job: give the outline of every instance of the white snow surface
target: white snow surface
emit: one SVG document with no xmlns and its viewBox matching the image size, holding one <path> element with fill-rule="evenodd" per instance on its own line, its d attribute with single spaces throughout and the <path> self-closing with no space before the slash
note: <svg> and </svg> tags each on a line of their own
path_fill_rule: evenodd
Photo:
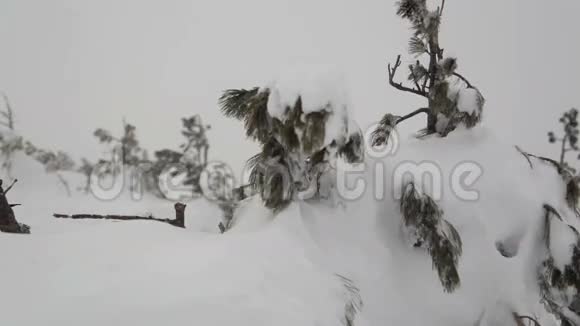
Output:
<svg viewBox="0 0 580 326">
<path fill-rule="evenodd" d="M 550 247 L 555 266 L 562 271 L 564 271 L 566 265 L 570 265 L 573 252 L 573 249 L 577 242 L 577 234 L 567 225 L 555 217 L 550 220 Z"/>
<path fill-rule="evenodd" d="M 345 290 L 337 274 L 351 279 L 359 289 L 364 305 L 355 322 L 356 326 L 381 325 L 425 325 L 440 326 L 491 325 L 512 325 L 510 311 L 539 317 L 543 325 L 555 325 L 554 320 L 545 314 L 539 302 L 535 271 L 537 242 L 545 203 L 554 206 L 570 224 L 578 225 L 564 202 L 564 184 L 552 167 L 534 160 L 534 168 L 509 144 L 504 144 L 481 126 L 468 131 L 458 129 L 446 138 L 404 139 L 397 154 L 379 158 L 367 157 L 366 172 L 349 175 L 368 182 L 366 191 L 356 200 L 343 200 L 336 207 L 327 203 L 297 202 L 275 216 L 256 199 L 248 199 L 237 212 L 233 228 L 223 236 L 216 230 L 222 214 L 215 206 L 202 199 L 188 203 L 186 230 L 155 222 L 127 222 L 58 220 L 51 217 L 52 213 L 80 213 L 153 214 L 158 217 L 173 217 L 172 203 L 148 196 L 137 202 L 124 195 L 112 202 L 103 202 L 79 193 L 68 199 L 53 176 L 44 174 L 38 164 L 22 157 L 17 158 L 14 174 L 21 180 L 9 193 L 10 202 L 24 204 L 16 209 L 17 219 L 32 226 L 32 235 L 0 234 L 1 277 L 4 281 L 0 292 L 1 324 L 14 326 L 117 325 L 308 326 L 341 326 L 346 300 Z M 428 162 L 435 163 L 441 173 L 442 195 L 438 202 L 447 220 L 456 227 L 464 243 L 459 268 L 461 287 L 451 295 L 444 292 L 427 254 L 405 243 L 398 203 L 392 196 L 398 186 L 392 183 L 394 172 L 402 162 Z M 468 201 L 458 198 L 451 186 L 451 174 L 463 162 L 474 162 L 482 168 L 483 174 L 471 188 L 479 192 L 478 200 Z M 507 240 L 519 249 L 515 257 L 508 259 L 497 253 L 495 242 Z M 375 175 L 378 164 L 384 168 L 384 176 Z M 383 199 L 377 199 L 375 188 L 382 189 Z M 382 186 L 376 182 L 386 180 Z"/>
</svg>

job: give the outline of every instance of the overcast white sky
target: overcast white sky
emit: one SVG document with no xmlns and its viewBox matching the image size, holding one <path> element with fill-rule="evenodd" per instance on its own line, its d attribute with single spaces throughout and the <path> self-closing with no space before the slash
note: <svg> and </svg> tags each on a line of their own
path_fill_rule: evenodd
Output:
<svg viewBox="0 0 580 326">
<path fill-rule="evenodd" d="M 123 116 L 137 126 L 141 142 L 147 149 L 176 148 L 181 141 L 179 118 L 198 113 L 213 127 L 210 133 L 210 159 L 228 161 L 236 170 L 257 149 L 244 139 L 241 124 L 222 117 L 216 104 L 221 91 L 227 88 L 251 87 L 262 83 L 288 64 L 305 63 L 331 63 L 340 67 L 347 79 L 356 119 L 363 127 L 377 120 L 386 112 L 403 113 L 423 105 L 422 100 L 387 87 L 386 63 L 400 53 L 405 54 L 410 32 L 406 23 L 395 16 L 394 0 L 157 0 L 1 0 L 0 8 L 0 89 L 9 95 L 18 115 L 17 128 L 34 142 L 46 147 L 66 150 L 77 156 L 98 157 L 97 145 L 91 132 L 98 126 L 119 132 Z M 447 54 L 458 55 L 460 71 L 479 87 L 487 99 L 485 123 L 507 141 L 544 154 L 556 154 L 546 142 L 546 132 L 555 127 L 560 113 L 573 106 L 580 107 L 580 0 L 447 0 L 441 42 Z M 403 126 L 404 133 L 419 129 L 424 122 Z"/>
</svg>

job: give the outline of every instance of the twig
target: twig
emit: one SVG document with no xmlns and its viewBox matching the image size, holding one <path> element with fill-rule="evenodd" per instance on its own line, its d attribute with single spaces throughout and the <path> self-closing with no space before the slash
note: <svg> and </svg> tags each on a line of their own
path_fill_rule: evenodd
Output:
<svg viewBox="0 0 580 326">
<path fill-rule="evenodd" d="M 454 72 L 453 75 L 459 78 L 464 82 L 466 83 L 468 88 L 476 89 L 475 88 L 463 75 L 462 75 L 456 72 Z"/>
<path fill-rule="evenodd" d="M 442 16 L 445 5 L 445 0 L 442 0 L 442 4 L 439 11 L 439 16 Z"/>
<path fill-rule="evenodd" d="M 560 158 L 560 162 L 559 162 L 562 167 L 564 165 L 565 155 L 567 151 L 565 147 L 566 147 L 566 143 L 568 139 L 568 134 L 567 134 L 563 137 L 562 141 Z"/>
<path fill-rule="evenodd" d="M 14 179 L 12 183 L 7 188 L 4 192 L 5 195 L 9 192 L 18 180 L 19 179 Z"/>
<path fill-rule="evenodd" d="M 516 145 L 515 147 L 517 151 L 523 155 L 525 157 L 529 164 L 532 169 L 534 168 L 532 162 L 530 158 L 530 154 L 527 153 L 523 151 L 520 147 Z"/>
<path fill-rule="evenodd" d="M 563 166 L 561 166 L 558 162 L 554 160 L 549 158 L 528 153 L 522 150 L 517 146 L 516 145 L 516 149 L 522 153 L 529 161 L 529 157 L 533 157 L 542 161 L 552 164 L 557 170 L 560 175 L 561 175 L 564 170 Z"/>
<path fill-rule="evenodd" d="M 416 94 L 420 96 L 427 97 L 427 95 L 424 91 L 418 90 L 417 90 L 403 86 L 402 83 L 396 83 L 394 80 L 395 75 L 397 70 L 401 64 L 401 57 L 402 56 L 398 55 L 394 67 L 393 65 L 393 69 L 389 63 L 388 66 L 389 84 L 393 87 L 399 90 Z"/>
<path fill-rule="evenodd" d="M 563 221 L 562 217 L 554 207 L 548 204 L 544 204 L 543 207 L 546 213 L 545 217 L 548 219 L 550 213 L 554 215 L 561 221 Z"/>
<path fill-rule="evenodd" d="M 11 204 L 8 206 L 12 207 L 23 206 L 20 204 Z"/>
</svg>

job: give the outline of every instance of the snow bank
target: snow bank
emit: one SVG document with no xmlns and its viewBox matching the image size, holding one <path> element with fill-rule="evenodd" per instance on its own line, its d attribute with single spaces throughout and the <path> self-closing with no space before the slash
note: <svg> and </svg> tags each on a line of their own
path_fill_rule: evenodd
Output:
<svg viewBox="0 0 580 326">
<path fill-rule="evenodd" d="M 22 179 L 9 195 L 11 201 L 24 204 L 16 210 L 19 220 L 33 227 L 31 236 L 0 234 L 1 274 L 4 280 L 0 306 L 11 313 L 1 315 L 5 325 L 199 325 L 226 326 L 342 325 L 352 294 L 345 289 L 344 276 L 360 289 L 363 310 L 356 317 L 355 325 L 411 325 L 456 326 L 473 325 L 479 320 L 485 325 L 494 325 L 498 316 L 509 316 L 510 311 L 539 316 L 544 325 L 553 325 L 539 303 L 533 257 L 537 231 L 543 221 L 542 204 L 552 204 L 573 226 L 578 224 L 564 201 L 564 184 L 553 168 L 538 161 L 533 161 L 534 168 L 509 144 L 503 144 L 482 127 L 468 131 L 455 131 L 446 138 L 404 139 L 396 154 L 366 160 L 364 172 L 349 174 L 349 181 L 364 180 L 368 186 L 361 196 L 353 200 L 342 199 L 337 207 L 327 203 L 297 202 L 275 216 L 257 200 L 248 200 L 236 214 L 233 229 L 224 235 L 216 233 L 221 214 L 213 205 L 199 200 L 188 204 L 186 230 L 159 223 L 54 220 L 50 215 L 56 211 L 64 213 L 89 212 L 132 214 L 150 212 L 159 217 L 174 214 L 170 203 L 149 196 L 137 203 L 124 196 L 112 202 L 102 202 L 77 194 L 68 200 L 51 175 L 44 175 L 40 166 L 18 163 L 15 173 Z M 456 227 L 463 241 L 463 253 L 459 266 L 462 287 L 452 294 L 445 294 L 426 252 L 406 244 L 398 202 L 394 197 L 397 187 L 393 177 L 402 163 L 432 162 L 441 173 L 442 190 L 437 202 L 444 212 L 444 217 Z M 452 185 L 453 171 L 468 161 L 481 167 L 482 175 L 468 188 L 480 194 L 475 200 L 463 200 Z M 497 242 L 508 243 L 517 254 L 509 259 L 500 255 L 495 247 Z M 381 165 L 384 173 L 379 176 L 374 168 Z"/>
<path fill-rule="evenodd" d="M 404 139 L 397 154 L 367 159 L 364 172 L 349 171 L 348 184 L 354 185 L 356 180 L 365 180 L 367 189 L 355 200 L 344 200 L 336 208 L 327 203 L 299 202 L 300 211 L 290 210 L 295 222 L 293 226 L 306 255 L 319 255 L 312 259 L 323 268 L 351 278 L 360 288 L 364 306 L 360 317 L 374 325 L 475 325 L 478 320 L 483 325 L 505 324 L 512 321 L 512 312 L 537 316 L 544 325 L 553 325 L 554 321 L 539 302 L 536 273 L 538 232 L 544 220 L 543 204 L 549 204 L 558 209 L 568 223 L 578 226 L 577 220 L 564 201 L 565 185 L 553 167 L 535 159 L 531 169 L 527 160 L 510 144 L 504 144 L 486 129 L 479 127 L 469 131 L 458 130 L 445 138 L 434 137 L 423 140 Z M 463 241 L 463 252 L 459 266 L 462 287 L 452 294 L 445 294 L 427 253 L 409 245 L 406 240 L 398 202 L 395 198 L 399 184 L 395 183 L 398 168 L 410 163 L 428 169 L 432 163 L 440 174 L 441 196 L 437 197 L 432 186 L 423 184 L 422 190 L 437 198 L 437 204 L 444 210 L 444 216 L 458 231 Z M 263 222 L 268 228 L 277 223 L 278 217 L 256 218 L 258 202 L 252 201 L 240 210 L 232 231 L 255 229 Z M 466 180 L 465 165 L 481 172 L 476 181 L 464 190 L 473 190 L 478 195 L 473 199 L 454 188 L 454 174 L 461 183 Z M 503 244 L 511 249 L 516 257 L 506 259 L 498 251 L 496 244 Z M 379 177 L 384 183 L 378 184 Z"/>
</svg>

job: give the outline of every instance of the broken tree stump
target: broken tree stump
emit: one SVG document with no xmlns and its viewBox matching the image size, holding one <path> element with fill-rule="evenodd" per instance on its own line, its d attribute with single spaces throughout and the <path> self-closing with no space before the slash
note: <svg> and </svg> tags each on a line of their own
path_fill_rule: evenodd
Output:
<svg viewBox="0 0 580 326">
<path fill-rule="evenodd" d="M 176 203 L 174 206 L 176 215 L 174 219 L 160 218 L 156 218 L 151 215 L 149 216 L 141 216 L 119 215 L 109 215 L 87 214 L 53 214 L 53 217 L 57 218 L 78 219 L 101 219 L 110 220 L 133 221 L 155 221 L 169 224 L 176 227 L 185 228 L 185 220 L 184 215 L 186 205 L 181 203 Z"/>
<path fill-rule="evenodd" d="M 14 214 L 13 207 L 20 205 L 18 204 L 9 204 L 5 194 L 12 188 L 17 181 L 16 178 L 13 182 L 5 191 L 3 188 L 3 180 L 0 179 L 0 231 L 7 233 L 30 234 L 30 228 L 28 225 L 19 223 L 16 219 Z"/>
<path fill-rule="evenodd" d="M 185 212 L 186 205 L 178 202 L 174 206 L 176 215 L 175 219 L 171 224 L 177 227 L 185 228 L 185 216 L 184 212 Z"/>
</svg>

